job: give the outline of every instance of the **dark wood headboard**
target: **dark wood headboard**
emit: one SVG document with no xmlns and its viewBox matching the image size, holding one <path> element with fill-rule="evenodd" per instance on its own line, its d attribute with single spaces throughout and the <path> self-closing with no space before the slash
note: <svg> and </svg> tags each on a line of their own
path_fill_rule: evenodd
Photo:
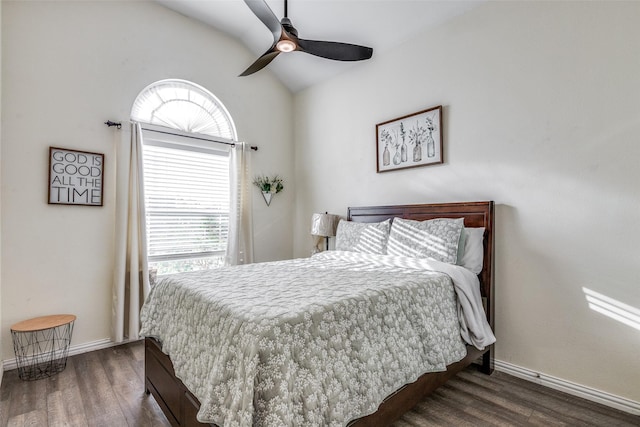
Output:
<svg viewBox="0 0 640 427">
<path fill-rule="evenodd" d="M 464 218 L 465 227 L 484 227 L 484 257 L 483 268 L 479 275 L 482 294 L 485 300 L 485 308 L 489 322 L 494 327 L 493 314 L 494 290 L 494 205 L 493 201 L 483 201 L 481 202 L 473 202 L 430 204 L 398 205 L 386 206 L 356 207 L 349 207 L 347 219 L 356 222 L 378 222 L 397 217 L 422 221 L 437 218 Z"/>
</svg>

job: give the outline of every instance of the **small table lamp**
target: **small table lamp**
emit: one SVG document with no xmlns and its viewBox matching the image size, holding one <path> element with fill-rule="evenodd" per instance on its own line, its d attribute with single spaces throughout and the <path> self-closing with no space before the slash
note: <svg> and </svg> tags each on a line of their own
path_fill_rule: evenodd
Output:
<svg viewBox="0 0 640 427">
<path fill-rule="evenodd" d="M 329 237 L 335 236 L 337 227 L 339 220 L 339 216 L 337 215 L 330 214 L 326 213 L 314 213 L 312 217 L 312 221 L 311 234 L 316 236 L 325 237 L 326 241 L 326 250 L 330 249 L 329 248 Z"/>
</svg>

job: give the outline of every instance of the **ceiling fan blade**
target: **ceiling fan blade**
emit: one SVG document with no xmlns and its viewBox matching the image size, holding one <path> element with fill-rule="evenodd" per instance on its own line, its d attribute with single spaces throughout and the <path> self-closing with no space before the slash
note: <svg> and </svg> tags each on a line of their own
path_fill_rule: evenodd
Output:
<svg viewBox="0 0 640 427">
<path fill-rule="evenodd" d="M 247 76 L 256 72 L 267 66 L 267 65 L 281 52 L 275 49 L 275 43 L 270 49 L 261 56 L 239 76 Z"/>
<path fill-rule="evenodd" d="M 368 47 L 345 43 L 326 41 L 321 41 L 297 39 L 299 50 L 313 55 L 329 59 L 343 61 L 356 61 L 365 60 L 371 58 L 374 49 Z"/>
<path fill-rule="evenodd" d="M 279 41 L 282 31 L 282 27 L 279 21 L 273 12 L 269 7 L 264 0 L 244 0 L 247 5 L 252 11 L 263 23 L 272 33 L 275 41 Z"/>
</svg>

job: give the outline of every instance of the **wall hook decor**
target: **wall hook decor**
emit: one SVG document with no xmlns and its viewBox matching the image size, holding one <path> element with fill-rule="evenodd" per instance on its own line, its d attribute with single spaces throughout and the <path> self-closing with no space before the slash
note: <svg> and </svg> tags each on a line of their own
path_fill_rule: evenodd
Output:
<svg viewBox="0 0 640 427">
<path fill-rule="evenodd" d="M 271 177 L 264 175 L 265 176 L 259 175 L 253 179 L 253 184 L 259 188 L 267 205 L 270 206 L 271 201 L 274 194 L 281 192 L 284 188 L 283 179 L 276 175 Z"/>
</svg>

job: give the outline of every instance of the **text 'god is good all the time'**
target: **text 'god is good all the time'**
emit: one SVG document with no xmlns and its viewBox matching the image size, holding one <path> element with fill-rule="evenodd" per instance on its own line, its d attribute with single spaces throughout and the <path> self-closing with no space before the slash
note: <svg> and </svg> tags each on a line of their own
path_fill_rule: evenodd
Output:
<svg viewBox="0 0 640 427">
<path fill-rule="evenodd" d="M 103 165 L 104 161 L 104 154 L 82 152 L 50 147 L 49 204 L 70 204 L 102 206 Z"/>
</svg>

